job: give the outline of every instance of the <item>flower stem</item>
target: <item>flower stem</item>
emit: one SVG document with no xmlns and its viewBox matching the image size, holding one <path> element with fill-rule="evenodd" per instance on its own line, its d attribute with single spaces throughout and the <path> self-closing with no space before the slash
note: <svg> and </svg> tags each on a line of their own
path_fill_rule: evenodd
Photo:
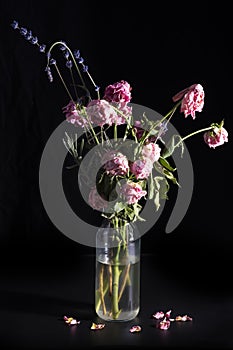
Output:
<svg viewBox="0 0 233 350">
<path fill-rule="evenodd" d="M 130 264 L 128 264 L 126 268 L 123 281 L 121 287 L 118 298 L 118 302 L 119 302 L 121 298 L 125 288 L 126 284 L 126 283 L 128 279 L 130 268 Z"/>
<path fill-rule="evenodd" d="M 99 280 L 100 286 L 100 295 L 101 303 L 104 316 L 106 313 L 106 307 L 104 299 L 104 295 L 103 280 L 104 271 L 104 267 L 102 264 L 100 272 L 100 282 Z"/>
<path fill-rule="evenodd" d="M 112 311 L 113 317 L 115 320 L 118 316 L 120 311 L 119 309 L 118 296 L 119 284 L 119 280 L 120 274 L 119 267 L 118 265 L 114 265 L 113 268 L 113 284 L 112 301 Z"/>
<path fill-rule="evenodd" d="M 69 90 L 63 78 L 57 65 L 55 63 L 54 67 L 55 66 L 57 73 L 62 82 L 63 85 L 71 101 L 72 100 L 73 102 L 73 98 L 70 92 L 69 91 Z"/>
<path fill-rule="evenodd" d="M 109 271 L 108 269 L 109 275 L 109 296 L 113 295 L 112 294 L 112 267 L 113 266 L 109 265 Z"/>
<path fill-rule="evenodd" d="M 210 130 L 215 128 L 215 126 L 211 126 L 209 127 L 205 127 L 207 128 L 200 129 L 196 131 L 191 133 L 192 134 L 189 134 L 186 136 L 180 139 L 179 142 L 173 147 L 175 148 L 179 146 L 181 142 L 182 142 L 190 137 L 202 132 Z"/>
</svg>

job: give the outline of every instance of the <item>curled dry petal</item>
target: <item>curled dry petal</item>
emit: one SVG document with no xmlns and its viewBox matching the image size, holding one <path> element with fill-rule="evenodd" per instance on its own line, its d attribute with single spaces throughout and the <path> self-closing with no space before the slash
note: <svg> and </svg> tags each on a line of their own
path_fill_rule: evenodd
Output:
<svg viewBox="0 0 233 350">
<path fill-rule="evenodd" d="M 157 319 L 160 319 L 164 317 L 164 312 L 160 311 L 157 312 L 151 316 Z"/>
<path fill-rule="evenodd" d="M 170 311 L 166 311 L 165 316 L 165 317 L 170 319 L 171 311 L 173 310 L 168 310 Z"/>
<path fill-rule="evenodd" d="M 170 318 L 171 312 L 173 310 L 169 310 L 168 312 L 167 310 L 165 314 L 163 311 L 159 311 L 152 315 L 152 317 L 153 317 L 157 319 L 161 319 L 165 317 L 169 319 Z"/>
<path fill-rule="evenodd" d="M 96 330 L 103 329 L 105 326 L 105 324 L 97 324 L 93 322 L 91 328 L 92 330 Z"/>
<path fill-rule="evenodd" d="M 192 317 L 190 317 L 187 315 L 179 316 L 181 315 L 177 316 L 176 316 L 175 320 L 178 321 L 192 321 Z"/>
<path fill-rule="evenodd" d="M 135 325 L 131 327 L 129 331 L 132 333 L 139 332 L 142 330 L 141 326 L 137 325 Z"/>
<path fill-rule="evenodd" d="M 80 323 L 80 321 L 78 321 L 72 317 L 70 317 L 64 316 L 63 318 L 65 322 L 66 323 L 70 325 L 75 325 Z"/>
<path fill-rule="evenodd" d="M 170 328 L 170 321 L 165 317 L 163 320 L 158 323 L 157 327 L 162 330 L 166 330 Z"/>
</svg>

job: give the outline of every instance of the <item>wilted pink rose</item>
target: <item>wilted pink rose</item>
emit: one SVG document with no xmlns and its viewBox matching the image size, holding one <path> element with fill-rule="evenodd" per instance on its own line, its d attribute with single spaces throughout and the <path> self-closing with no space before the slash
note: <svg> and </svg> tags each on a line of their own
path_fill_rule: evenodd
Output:
<svg viewBox="0 0 233 350">
<path fill-rule="evenodd" d="M 119 81 L 106 87 L 105 91 L 104 96 L 103 98 L 109 102 L 126 103 L 128 103 L 131 99 L 131 91 L 132 89 L 129 83 L 123 80 Z"/>
<path fill-rule="evenodd" d="M 139 159 L 135 161 L 130 164 L 130 168 L 131 172 L 135 175 L 136 179 L 144 179 L 148 178 L 153 169 L 153 165 L 152 161 L 148 158 L 143 158 L 145 159 Z"/>
<path fill-rule="evenodd" d="M 141 198 L 147 194 L 147 191 L 143 190 L 139 183 L 131 182 L 127 182 L 122 186 L 121 190 L 121 194 L 128 204 L 133 204 L 138 202 Z"/>
<path fill-rule="evenodd" d="M 204 104 L 204 95 L 205 97 L 204 91 L 202 85 L 198 84 L 194 84 L 189 87 L 183 90 L 178 93 L 172 98 L 175 103 L 181 99 L 182 99 L 181 105 L 181 109 L 180 110 L 182 114 L 183 112 L 186 118 L 189 114 L 191 115 L 194 120 L 196 118 L 195 113 L 196 111 L 201 112 L 203 108 Z"/>
<path fill-rule="evenodd" d="M 93 187 L 89 193 L 88 202 L 91 207 L 96 210 L 101 210 L 107 207 L 108 203 L 108 202 L 103 199 L 99 194 L 96 188 L 97 187 Z"/>
<path fill-rule="evenodd" d="M 210 148 L 214 148 L 218 146 L 222 145 L 226 142 L 228 142 L 228 134 L 227 130 L 223 127 L 217 128 L 217 127 L 213 130 L 209 131 L 204 134 L 204 140 L 206 143 Z"/>
<path fill-rule="evenodd" d="M 154 143 L 150 142 L 152 143 L 149 143 L 144 146 L 143 147 L 142 152 L 142 156 L 151 160 L 151 162 L 159 161 L 157 160 L 161 157 L 160 156 L 161 149 L 158 144 Z"/>
<path fill-rule="evenodd" d="M 78 112 L 77 107 L 74 101 L 70 101 L 67 106 L 63 107 L 62 109 L 65 114 L 66 118 L 67 121 L 75 125 L 76 126 L 80 126 L 82 127 L 87 126 L 88 122 L 86 118 L 86 115 L 84 109 L 83 111 L 79 111 Z"/>
<path fill-rule="evenodd" d="M 103 166 L 106 171 L 106 173 L 114 176 L 115 175 L 125 175 L 128 173 L 129 169 L 129 165 L 127 157 L 121 153 L 114 150 L 111 150 L 104 155 L 102 160 Z"/>
<path fill-rule="evenodd" d="M 90 120 L 94 125 L 98 126 L 102 126 L 106 124 L 111 126 L 113 122 L 117 117 L 117 114 L 111 105 L 105 100 L 100 100 L 96 99 L 98 100 L 93 100 L 89 102 L 86 108 L 86 112 Z"/>
</svg>

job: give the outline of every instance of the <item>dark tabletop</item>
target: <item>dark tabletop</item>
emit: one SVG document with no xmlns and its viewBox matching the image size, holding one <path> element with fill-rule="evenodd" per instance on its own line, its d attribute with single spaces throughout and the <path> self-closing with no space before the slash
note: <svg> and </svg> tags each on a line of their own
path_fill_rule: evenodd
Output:
<svg viewBox="0 0 233 350">
<path fill-rule="evenodd" d="M 0 344 L 6 349 L 77 349 L 81 347 L 98 348 L 112 348 L 151 347 L 158 349 L 233 349 L 233 343 L 233 295 L 230 286 L 230 275 L 225 280 L 222 269 L 217 270 L 217 265 L 202 266 L 201 261 L 190 264 L 188 256 L 181 259 L 165 255 L 164 257 L 150 254 L 141 254 L 141 308 L 137 318 L 127 322 L 107 322 L 102 330 L 94 331 L 90 329 L 92 323 L 104 322 L 96 317 L 94 310 L 94 294 L 95 254 L 81 254 L 75 257 L 66 252 L 60 256 L 55 255 L 50 258 L 42 252 L 33 258 L 32 254 L 24 254 L 22 261 L 8 257 L 1 266 L 0 306 L 1 310 Z M 173 322 L 168 330 L 161 330 L 156 327 L 152 314 L 158 311 L 167 311 L 172 309 L 171 316 L 183 315 L 187 314 L 192 317 L 192 321 L 182 322 Z M 79 325 L 70 326 L 65 323 L 63 319 L 64 315 L 73 317 L 80 321 Z M 129 332 L 131 325 L 140 325 L 142 329 L 140 333 L 133 333 Z"/>
</svg>

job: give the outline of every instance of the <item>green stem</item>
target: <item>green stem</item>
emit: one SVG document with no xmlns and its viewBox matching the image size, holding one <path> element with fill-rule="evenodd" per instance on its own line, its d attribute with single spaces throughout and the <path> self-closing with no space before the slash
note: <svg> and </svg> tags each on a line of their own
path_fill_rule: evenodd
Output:
<svg viewBox="0 0 233 350">
<path fill-rule="evenodd" d="M 119 308 L 118 296 L 119 286 L 119 282 L 120 274 L 119 267 L 118 265 L 114 265 L 113 268 L 113 282 L 112 299 L 112 314 L 114 319 L 116 319 L 118 316 L 120 311 Z"/>
<path fill-rule="evenodd" d="M 105 265 L 101 266 L 100 277 L 100 282 L 99 280 L 100 286 L 99 285 L 100 293 L 100 297 L 103 313 L 105 316 L 106 312 L 106 307 L 104 299 L 104 285 L 103 287 L 104 283 L 103 280 L 104 270 L 104 266 Z"/>
<path fill-rule="evenodd" d="M 191 133 L 191 134 L 188 135 L 180 139 L 178 143 L 174 146 L 174 149 L 179 146 L 181 142 L 182 142 L 190 137 L 202 132 L 210 130 L 215 128 L 215 126 L 209 126 L 211 127 L 204 128 Z"/>
<path fill-rule="evenodd" d="M 55 63 L 54 67 L 55 66 L 57 73 L 62 82 L 63 85 L 70 99 L 70 100 L 74 101 L 73 100 L 71 93 L 70 93 L 68 88 L 63 78 L 57 65 Z"/>
<path fill-rule="evenodd" d="M 114 140 L 117 141 L 117 125 L 115 122 L 114 127 Z"/>
<path fill-rule="evenodd" d="M 63 42 L 61 41 L 59 41 L 52 44 L 48 51 L 48 56 L 47 63 L 49 66 L 50 54 L 51 52 L 54 47 L 58 45 L 61 45 L 65 47 L 69 53 L 71 57 L 75 67 L 77 71 L 81 81 L 83 87 L 89 92 L 87 88 L 81 73 L 76 61 L 76 60 L 72 52 L 68 46 Z M 86 73 L 94 87 L 97 88 L 97 86 L 94 81 L 92 77 L 88 71 L 86 71 Z M 97 94 L 98 99 L 100 99 L 99 91 L 98 89 Z M 81 64 L 84 68 L 84 64 L 82 63 Z M 62 76 L 59 73 L 60 77 Z M 72 97 L 71 100 L 73 100 Z M 63 84 L 64 86 L 64 83 Z M 67 91 L 67 88 L 66 89 Z"/>
<path fill-rule="evenodd" d="M 161 123 L 168 118 L 171 114 L 173 115 L 176 110 L 181 103 L 183 101 L 181 100 L 175 104 L 172 108 L 160 121 L 160 123 Z"/>
<path fill-rule="evenodd" d="M 75 82 L 74 77 L 72 70 L 72 68 L 70 68 L 70 73 L 73 85 L 74 91 L 76 97 L 76 101 L 78 101 L 78 94 Z"/>
<path fill-rule="evenodd" d="M 123 280 L 119 294 L 118 298 L 118 302 L 119 302 L 123 294 L 126 284 L 127 280 L 128 280 L 130 268 L 130 264 L 129 263 L 126 267 Z"/>
<path fill-rule="evenodd" d="M 96 311 L 98 312 L 99 309 L 101 305 L 101 297 L 99 289 L 96 292 Z M 103 290 L 103 296 L 104 298 L 108 290 L 109 286 L 106 280 L 106 278 L 104 282 L 105 286 Z"/>
<path fill-rule="evenodd" d="M 165 120 L 168 119 L 167 123 L 168 122 L 174 114 L 176 110 L 181 103 L 181 101 L 179 101 L 179 102 L 175 104 L 169 112 L 160 120 L 153 123 L 149 130 L 143 134 L 142 138 L 140 139 L 140 143 L 141 145 L 145 143 L 145 141 L 150 135 L 153 130 Z M 162 132 L 162 130 L 159 131 Z M 169 120 L 168 118 L 169 116 Z"/>
<path fill-rule="evenodd" d="M 72 52 L 68 46 L 63 42 L 62 41 L 58 41 L 58 42 L 53 43 L 48 51 L 48 63 L 49 65 L 50 54 L 53 48 L 58 45 L 63 45 L 69 52 L 71 56 L 77 71 L 79 75 L 81 81 L 84 87 L 85 85 L 85 83 L 82 76 L 80 71 L 78 67 L 75 59 Z"/>
</svg>

